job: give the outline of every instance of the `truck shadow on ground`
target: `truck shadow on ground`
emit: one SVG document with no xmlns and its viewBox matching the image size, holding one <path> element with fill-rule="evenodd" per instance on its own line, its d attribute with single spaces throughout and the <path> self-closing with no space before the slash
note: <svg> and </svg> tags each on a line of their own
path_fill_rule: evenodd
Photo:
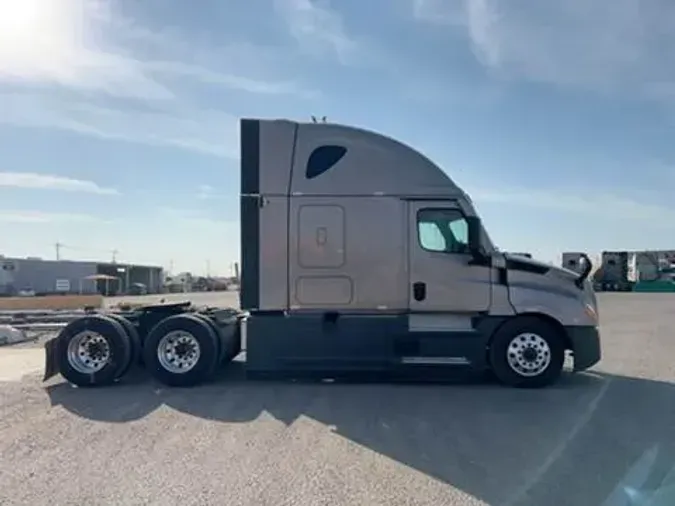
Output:
<svg viewBox="0 0 675 506">
<path fill-rule="evenodd" d="M 662 487 L 665 481 L 675 480 L 675 384 L 596 373 L 565 375 L 558 385 L 542 390 L 519 390 L 500 387 L 490 382 L 459 378 L 449 384 L 417 384 L 245 382 L 240 364 L 234 363 L 216 383 L 193 389 L 167 389 L 145 379 L 144 375 L 132 375 L 129 380 L 108 389 L 75 389 L 61 382 L 47 388 L 52 403 L 88 419 L 120 423 L 143 418 L 163 404 L 190 415 L 221 422 L 251 423 L 266 412 L 289 426 L 303 416 L 332 427 L 334 433 L 462 490 L 490 504 L 527 505 L 555 504 L 560 506 L 645 504 L 628 498 Z M 651 504 L 675 504 L 675 495 L 665 501 Z"/>
</svg>

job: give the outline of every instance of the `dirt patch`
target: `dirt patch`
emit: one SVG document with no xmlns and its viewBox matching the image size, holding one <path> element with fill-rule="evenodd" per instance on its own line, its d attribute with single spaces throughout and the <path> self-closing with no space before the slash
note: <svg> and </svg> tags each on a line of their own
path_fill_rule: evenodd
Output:
<svg viewBox="0 0 675 506">
<path fill-rule="evenodd" d="M 37 348 L 10 349 L 5 348 L 0 351 L 0 382 L 15 381 L 20 381 L 23 376 L 40 371 L 44 365 L 44 350 Z"/>
<path fill-rule="evenodd" d="M 26 297 L 16 297 L 0 298 L 0 310 L 34 310 L 47 309 L 52 310 L 77 309 L 81 309 L 87 306 L 99 308 L 103 305 L 103 297 L 100 295 L 54 295 L 52 296 Z"/>
</svg>

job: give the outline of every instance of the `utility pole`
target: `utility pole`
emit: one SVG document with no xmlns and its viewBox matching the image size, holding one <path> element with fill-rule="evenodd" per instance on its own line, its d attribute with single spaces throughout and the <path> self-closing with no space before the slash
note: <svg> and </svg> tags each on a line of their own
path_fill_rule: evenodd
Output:
<svg viewBox="0 0 675 506">
<path fill-rule="evenodd" d="M 56 252 L 56 259 L 58 262 L 61 258 L 60 252 L 63 245 L 59 242 L 56 242 L 55 246 Z"/>
<path fill-rule="evenodd" d="M 209 278 L 210 278 L 210 260 L 207 259 L 206 262 L 206 277 Z"/>
<path fill-rule="evenodd" d="M 119 251 L 115 249 L 113 250 L 112 251 L 112 263 L 115 264 L 116 262 L 116 257 L 118 252 Z"/>
</svg>

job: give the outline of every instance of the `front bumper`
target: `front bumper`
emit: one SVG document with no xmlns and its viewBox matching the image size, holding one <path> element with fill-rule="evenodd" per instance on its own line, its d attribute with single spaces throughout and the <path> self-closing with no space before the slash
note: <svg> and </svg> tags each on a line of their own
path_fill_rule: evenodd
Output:
<svg viewBox="0 0 675 506">
<path fill-rule="evenodd" d="M 600 337 L 598 328 L 594 326 L 567 326 L 565 328 L 571 344 L 574 361 L 574 371 L 580 371 L 585 370 L 598 363 L 601 359 L 601 352 Z"/>
</svg>

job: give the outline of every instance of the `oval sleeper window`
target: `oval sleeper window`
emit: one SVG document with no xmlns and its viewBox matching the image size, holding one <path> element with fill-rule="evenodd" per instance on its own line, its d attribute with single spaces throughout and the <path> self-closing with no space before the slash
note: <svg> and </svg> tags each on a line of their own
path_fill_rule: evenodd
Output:
<svg viewBox="0 0 675 506">
<path fill-rule="evenodd" d="M 343 158 L 347 150 L 345 147 L 334 145 L 326 145 L 317 148 L 312 152 L 308 160 L 306 168 L 306 179 L 312 179 L 324 173 L 334 166 L 339 160 Z"/>
</svg>

